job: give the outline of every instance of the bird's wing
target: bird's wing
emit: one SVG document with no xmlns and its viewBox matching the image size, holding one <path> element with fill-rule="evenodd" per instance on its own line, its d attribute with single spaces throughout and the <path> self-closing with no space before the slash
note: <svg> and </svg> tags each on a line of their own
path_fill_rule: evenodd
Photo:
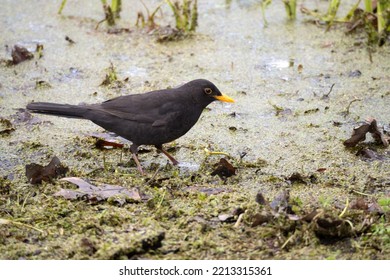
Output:
<svg viewBox="0 0 390 280">
<path fill-rule="evenodd" d="M 123 119 L 134 121 L 141 123 L 149 123 L 155 126 L 160 126 L 165 125 L 170 120 L 180 115 L 178 106 L 173 95 L 157 91 L 152 94 L 147 93 L 145 94 L 121 96 L 104 102 L 95 106 L 96 109 L 100 110 Z"/>
<path fill-rule="evenodd" d="M 174 126 L 174 124 L 178 122 L 183 116 L 183 113 L 179 111 L 177 111 L 173 112 L 165 113 L 162 117 L 160 114 L 160 118 L 154 121 L 152 125 L 153 127 Z"/>
</svg>

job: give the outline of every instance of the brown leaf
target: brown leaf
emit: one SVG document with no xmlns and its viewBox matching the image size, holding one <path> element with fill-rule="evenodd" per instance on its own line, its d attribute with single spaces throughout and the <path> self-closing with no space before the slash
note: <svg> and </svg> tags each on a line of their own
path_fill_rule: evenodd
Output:
<svg viewBox="0 0 390 280">
<path fill-rule="evenodd" d="M 320 172 L 321 172 L 321 173 L 326 171 L 328 169 L 326 168 L 319 168 L 315 171 Z"/>
<path fill-rule="evenodd" d="M 113 136 L 113 134 L 109 133 L 93 133 L 88 136 L 90 136 L 96 139 L 95 146 L 99 149 L 118 148 L 122 148 L 124 147 L 124 143 L 121 143 L 119 139 L 118 141 L 118 137 Z"/>
<path fill-rule="evenodd" d="M 364 124 L 359 127 L 353 129 L 353 132 L 351 137 L 345 141 L 344 140 L 344 145 L 348 147 L 353 147 L 357 145 L 360 141 L 364 141 L 366 138 L 366 134 L 369 130 L 370 126 L 370 124 Z"/>
<path fill-rule="evenodd" d="M 387 136 L 382 133 L 379 129 L 377 125 L 377 121 L 376 120 L 372 118 L 368 118 L 365 122 L 365 123 L 360 126 L 353 129 L 353 132 L 351 138 L 350 138 L 345 141 L 344 140 L 344 145 L 348 147 L 352 147 L 356 146 L 359 142 L 364 141 L 366 138 L 366 133 L 371 133 L 373 137 L 377 142 L 381 142 L 385 147 L 389 146 L 389 140 Z"/>
<path fill-rule="evenodd" d="M 26 175 L 28 179 L 29 182 L 33 184 L 39 184 L 43 181 L 50 181 L 55 178 L 60 177 L 65 175 L 68 170 L 68 168 L 63 165 L 62 164 L 59 159 L 55 156 L 47 166 L 44 166 L 34 163 L 26 165 Z"/>
<path fill-rule="evenodd" d="M 374 151 L 370 149 L 366 148 L 360 150 L 355 154 L 369 160 L 384 160 L 385 158 L 384 156 L 380 155 Z"/>
<path fill-rule="evenodd" d="M 289 181 L 293 184 L 293 183 L 297 183 L 306 184 L 306 182 L 303 175 L 302 176 L 299 172 L 295 172 L 291 174 L 287 179 Z"/>
<path fill-rule="evenodd" d="M 220 163 L 215 164 L 216 168 L 211 174 L 213 176 L 217 175 L 221 178 L 226 178 L 235 175 L 236 168 L 231 165 L 225 158 L 221 158 L 219 162 Z"/>
<path fill-rule="evenodd" d="M 121 205 L 123 205 L 126 199 L 129 199 L 137 202 L 142 200 L 139 192 L 135 187 L 129 190 L 121 186 L 115 185 L 110 185 L 106 184 L 99 187 L 91 184 L 87 182 L 80 178 L 74 177 L 68 177 L 66 178 L 62 178 L 61 181 L 66 181 L 76 185 L 80 188 L 76 190 L 70 189 L 62 189 L 53 195 L 63 197 L 70 200 L 82 198 L 86 198 L 91 201 L 99 201 L 106 200 L 110 198 L 114 198 L 114 200 Z"/>
<path fill-rule="evenodd" d="M 371 122 L 371 124 L 369 130 L 373 137 L 377 142 L 381 142 L 385 147 L 389 146 L 389 140 L 379 129 L 377 125 L 377 123 L 375 119 L 370 118 L 370 119 L 366 120 Z"/>
<path fill-rule="evenodd" d="M 253 216 L 252 221 L 252 227 L 257 227 L 255 226 L 261 225 L 270 221 L 271 219 L 271 215 L 268 213 L 263 211 L 262 213 L 257 213 Z"/>
<path fill-rule="evenodd" d="M 34 57 L 33 54 L 24 47 L 22 46 L 15 45 L 13 49 L 12 50 L 12 63 L 15 65 L 20 63 L 26 60 L 32 59 Z"/>
<path fill-rule="evenodd" d="M 267 205 L 269 204 L 267 200 L 265 198 L 262 193 L 258 192 L 256 195 L 255 201 L 259 204 L 262 205 Z"/>
<path fill-rule="evenodd" d="M 350 207 L 351 209 L 366 210 L 368 209 L 368 204 L 364 198 L 359 198 L 354 201 L 353 200 L 350 204 Z"/>
</svg>

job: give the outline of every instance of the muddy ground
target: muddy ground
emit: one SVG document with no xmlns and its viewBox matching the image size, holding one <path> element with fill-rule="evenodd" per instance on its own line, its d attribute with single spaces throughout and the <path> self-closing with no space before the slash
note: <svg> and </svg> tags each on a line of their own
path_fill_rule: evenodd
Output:
<svg viewBox="0 0 390 280">
<path fill-rule="evenodd" d="M 61 16 L 57 14 L 58 1 L 15 2 L 6 0 L 0 11 L 1 72 L 0 79 L 0 259 L 312 259 L 390 259 L 389 219 L 390 149 L 369 134 L 353 148 L 342 144 L 350 138 L 353 130 L 368 118 L 374 118 L 383 137 L 388 137 L 390 129 L 390 44 L 373 48 L 370 61 L 364 32 L 345 36 L 343 26 L 339 24 L 326 33 L 324 26 L 314 24 L 300 13 L 297 22 L 286 22 L 283 5 L 274 3 L 266 11 L 268 26 L 264 26 L 260 8 L 256 1 L 199 1 L 199 23 L 195 34 L 178 41 L 158 43 L 155 34 L 146 28 L 135 28 L 137 11 L 147 12 L 140 3 L 124 3 L 121 19 L 113 30 L 104 23 L 95 28 L 104 16 L 100 4 L 95 1 L 68 1 Z M 148 175 L 140 176 L 131 158 L 127 142 L 123 148 L 99 149 L 93 136 L 105 131 L 88 121 L 29 114 L 22 110 L 32 100 L 75 104 L 100 102 L 124 94 L 133 94 L 175 86 L 197 78 L 205 78 L 214 82 L 220 90 L 237 100 L 232 104 L 211 103 L 191 132 L 165 147 L 182 163 L 174 168 L 151 147 L 141 147 L 139 158 Z M 133 192 L 129 198 L 119 194 L 107 199 L 83 193 L 75 200 L 57 194 L 62 189 L 78 190 L 75 185 L 59 178 L 76 177 L 100 187 L 114 185 Z M 56 155 L 68 172 L 33 185 L 26 176 L 26 165 L 34 163 L 46 166 Z M 32 59 L 10 66 L 11 50 L 17 44 L 24 46 L 35 55 Z M 235 167 L 235 175 L 228 177 L 211 175 L 222 157 Z M 155 21 L 162 26 L 175 25 L 171 11 L 165 5 Z M 112 64 L 120 81 L 105 87 L 101 85 Z M 327 9 L 323 1 L 309 1 L 308 8 Z M 147 1 L 151 11 L 159 1 Z M 36 44 L 43 45 L 43 51 L 36 52 Z"/>
</svg>

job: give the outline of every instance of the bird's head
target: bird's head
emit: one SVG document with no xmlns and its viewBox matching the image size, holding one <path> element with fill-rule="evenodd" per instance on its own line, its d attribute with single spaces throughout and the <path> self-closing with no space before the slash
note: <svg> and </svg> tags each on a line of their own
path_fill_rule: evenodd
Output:
<svg viewBox="0 0 390 280">
<path fill-rule="evenodd" d="M 210 103 L 217 100 L 218 101 L 227 102 L 231 103 L 236 101 L 227 95 L 223 95 L 215 85 L 211 82 L 207 80 L 203 79 L 198 79 L 190 82 L 184 85 L 191 88 L 191 92 L 193 93 L 193 97 L 196 102 L 199 103 L 203 104 L 206 106 Z"/>
</svg>

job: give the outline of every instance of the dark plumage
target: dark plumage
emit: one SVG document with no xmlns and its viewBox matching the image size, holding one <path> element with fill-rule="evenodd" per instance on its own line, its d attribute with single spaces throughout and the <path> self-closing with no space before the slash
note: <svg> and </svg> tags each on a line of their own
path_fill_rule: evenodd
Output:
<svg viewBox="0 0 390 280">
<path fill-rule="evenodd" d="M 140 172 L 143 173 L 141 166 L 136 155 L 140 145 L 153 145 L 162 152 L 175 164 L 179 163 L 162 148 L 162 144 L 170 142 L 184 135 L 196 123 L 205 107 L 212 102 L 216 100 L 227 102 L 235 102 L 230 97 L 223 95 L 214 84 L 207 80 L 202 79 L 198 79 L 187 83 L 177 88 L 153 91 L 141 94 L 121 96 L 104 102 L 99 104 L 83 105 L 74 105 L 39 102 L 29 103 L 26 108 L 32 112 L 58 116 L 91 120 L 94 123 L 131 141 L 132 144 L 130 148 L 134 159 Z"/>
</svg>

